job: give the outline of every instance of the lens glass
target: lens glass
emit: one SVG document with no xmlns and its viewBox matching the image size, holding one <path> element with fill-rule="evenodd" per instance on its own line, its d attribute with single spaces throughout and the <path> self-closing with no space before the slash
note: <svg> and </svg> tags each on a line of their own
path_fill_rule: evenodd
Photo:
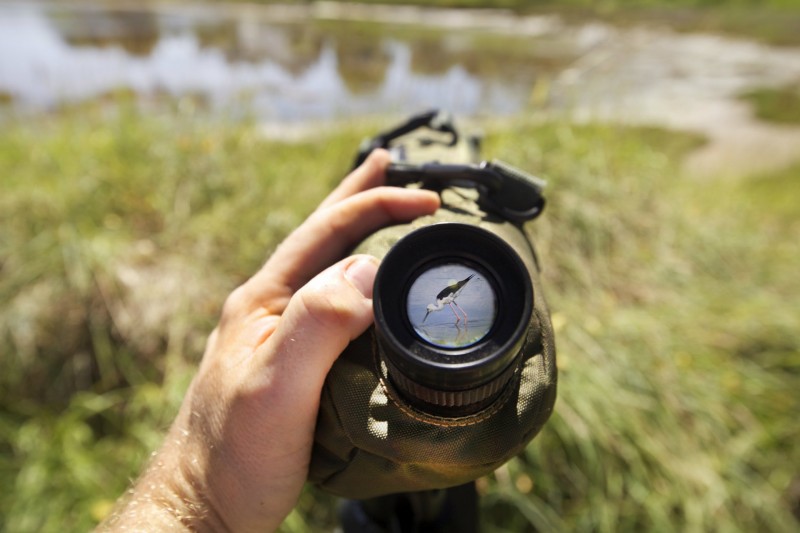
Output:
<svg viewBox="0 0 800 533">
<path fill-rule="evenodd" d="M 422 272 L 411 284 L 407 298 L 407 315 L 412 326 L 420 338 L 435 346 L 445 348 L 463 348 L 476 343 L 483 339 L 491 329 L 497 315 L 497 299 L 494 288 L 485 274 L 475 268 L 459 263 L 440 263 Z"/>
</svg>

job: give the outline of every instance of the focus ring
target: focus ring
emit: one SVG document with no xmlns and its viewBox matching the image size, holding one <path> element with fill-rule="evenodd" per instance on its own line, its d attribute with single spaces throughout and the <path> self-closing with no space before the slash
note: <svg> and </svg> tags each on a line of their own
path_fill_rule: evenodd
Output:
<svg viewBox="0 0 800 533">
<path fill-rule="evenodd" d="M 420 401 L 440 407 L 466 407 L 484 402 L 494 398 L 500 393 L 516 371 L 519 358 L 515 358 L 514 362 L 510 365 L 498 376 L 486 384 L 468 390 L 452 391 L 438 390 L 423 386 L 409 379 L 386 358 L 382 358 L 386 365 L 389 378 L 402 392 Z"/>
</svg>

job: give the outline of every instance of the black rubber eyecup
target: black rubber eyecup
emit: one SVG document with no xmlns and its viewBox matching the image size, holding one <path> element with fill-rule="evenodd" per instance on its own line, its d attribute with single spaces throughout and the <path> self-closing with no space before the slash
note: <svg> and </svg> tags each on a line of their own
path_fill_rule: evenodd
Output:
<svg viewBox="0 0 800 533">
<path fill-rule="evenodd" d="M 489 230 L 474 225 L 446 222 L 423 227 L 406 235 L 393 246 L 383 260 L 376 277 L 373 298 L 376 335 L 381 359 L 387 367 L 388 377 L 404 398 L 417 408 L 438 415 L 460 416 L 481 410 L 498 397 L 514 374 L 530 322 L 534 297 L 530 276 L 522 260 L 509 244 Z"/>
</svg>

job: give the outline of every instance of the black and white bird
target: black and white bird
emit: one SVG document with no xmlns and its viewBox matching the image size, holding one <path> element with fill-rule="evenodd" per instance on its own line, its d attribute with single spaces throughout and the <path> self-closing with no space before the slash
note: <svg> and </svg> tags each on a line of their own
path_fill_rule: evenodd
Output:
<svg viewBox="0 0 800 533">
<path fill-rule="evenodd" d="M 474 276 L 474 273 L 462 280 L 452 283 L 446 287 L 437 294 L 435 303 L 429 304 L 426 309 L 426 314 L 423 320 L 423 324 L 430 313 L 441 310 L 447 305 L 450 307 L 456 317 L 456 325 L 460 322 L 462 318 L 454 308 L 458 308 L 463 314 L 463 319 L 466 324 L 467 318 L 467 313 L 454 301 L 458 296 L 464 287 Z"/>
</svg>

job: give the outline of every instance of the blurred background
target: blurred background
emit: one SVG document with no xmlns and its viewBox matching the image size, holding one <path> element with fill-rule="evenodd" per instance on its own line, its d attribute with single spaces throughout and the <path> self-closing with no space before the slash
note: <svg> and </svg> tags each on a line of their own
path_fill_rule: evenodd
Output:
<svg viewBox="0 0 800 533">
<path fill-rule="evenodd" d="M 522 455 L 479 482 L 483 531 L 797 531 L 800 526 L 800 243 L 800 0 L 502 0 L 443 0 L 412 3 L 358 2 L 0 2 L 0 531 L 85 531 L 101 521 L 159 443 L 176 412 L 227 293 L 256 270 L 277 244 L 346 173 L 360 141 L 415 112 L 439 106 L 455 113 L 462 127 L 485 133 L 484 156 L 500 158 L 548 180 L 548 209 L 533 225 L 557 338 L 560 379 L 555 415 Z M 282 532 L 331 531 L 336 527 L 335 499 L 309 486 Z"/>
</svg>

